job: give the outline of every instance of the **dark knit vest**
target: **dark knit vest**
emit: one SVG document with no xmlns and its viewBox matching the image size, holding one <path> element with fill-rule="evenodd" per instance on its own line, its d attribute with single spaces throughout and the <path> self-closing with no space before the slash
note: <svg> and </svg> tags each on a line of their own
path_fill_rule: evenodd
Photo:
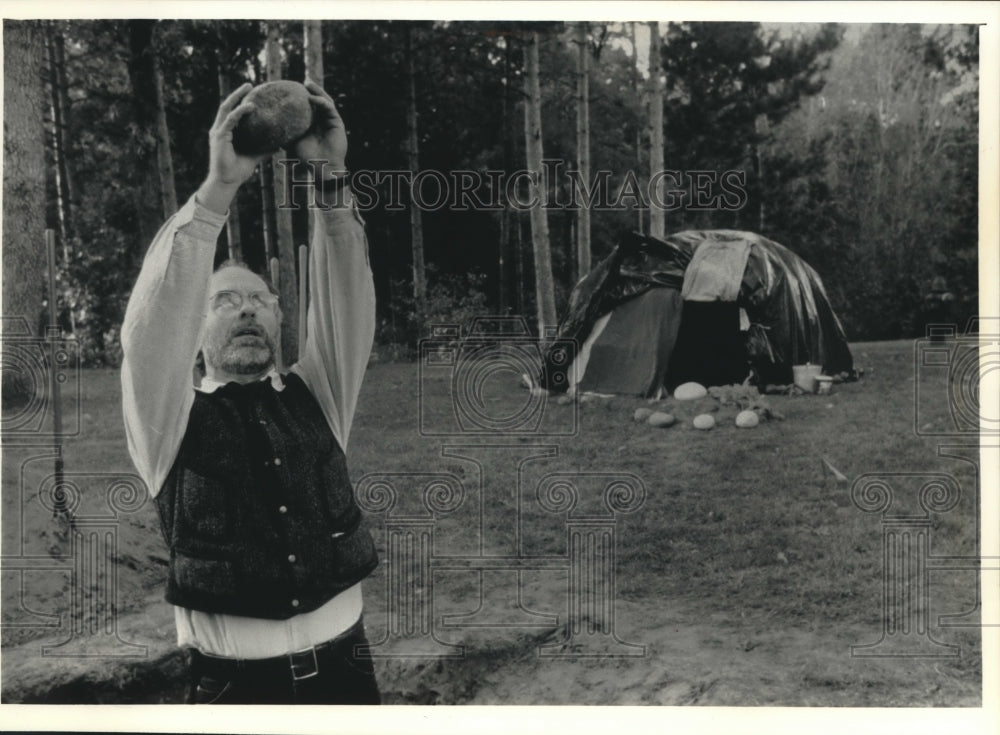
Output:
<svg viewBox="0 0 1000 735">
<path fill-rule="evenodd" d="M 284 375 L 285 389 L 277 392 L 267 380 L 245 385 L 230 383 L 211 394 L 197 393 L 178 455 L 157 500 L 161 525 L 170 553 L 167 601 L 194 610 L 280 620 L 315 609 L 368 575 L 378 564 L 373 540 L 353 495 L 344 455 L 313 395 L 296 374 Z"/>
</svg>

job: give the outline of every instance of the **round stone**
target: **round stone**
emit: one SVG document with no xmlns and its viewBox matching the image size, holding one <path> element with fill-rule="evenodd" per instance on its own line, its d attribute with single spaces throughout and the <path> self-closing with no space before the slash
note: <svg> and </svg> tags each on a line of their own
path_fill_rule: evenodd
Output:
<svg viewBox="0 0 1000 735">
<path fill-rule="evenodd" d="M 259 85 L 250 91 L 242 102 L 254 103 L 254 109 L 242 117 L 233 132 L 233 148 L 239 155 L 257 155 L 274 152 L 281 148 L 286 148 L 303 136 L 312 126 L 312 109 L 308 91 L 302 83 L 287 80 L 280 80 Z"/>
<path fill-rule="evenodd" d="M 675 417 L 672 414 L 664 412 L 654 412 L 648 418 L 648 423 L 653 426 L 665 428 L 673 425 L 676 421 Z"/>
<path fill-rule="evenodd" d="M 740 428 L 753 428 L 759 425 L 759 416 L 754 410 L 744 410 L 737 415 L 735 421 L 736 426 Z"/>
<path fill-rule="evenodd" d="M 713 416 L 709 414 L 702 414 L 697 416 L 693 420 L 693 424 L 695 428 L 702 430 L 709 430 L 713 428 L 715 424 L 715 420 Z"/>
<path fill-rule="evenodd" d="M 678 386 L 675 390 L 673 396 L 677 400 L 686 401 L 701 398 L 707 395 L 707 389 L 702 385 L 696 382 L 688 382 Z"/>
</svg>

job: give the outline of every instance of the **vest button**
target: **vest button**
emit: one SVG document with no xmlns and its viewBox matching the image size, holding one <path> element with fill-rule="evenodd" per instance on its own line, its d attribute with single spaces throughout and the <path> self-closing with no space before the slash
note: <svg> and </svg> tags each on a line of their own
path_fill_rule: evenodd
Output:
<svg viewBox="0 0 1000 735">
<path fill-rule="evenodd" d="M 276 466 L 280 466 L 282 463 L 280 458 L 275 458 L 273 461 L 274 465 Z"/>
<path fill-rule="evenodd" d="M 287 558 L 290 563 L 294 563 L 295 562 L 297 558 L 295 554 L 289 554 Z"/>
<path fill-rule="evenodd" d="M 278 507 L 278 512 L 282 514 L 286 514 L 287 512 L 287 508 L 284 504 Z"/>
<path fill-rule="evenodd" d="M 298 599 L 292 599 L 291 602 L 291 606 L 294 607 L 298 607 L 300 603 Z"/>
</svg>

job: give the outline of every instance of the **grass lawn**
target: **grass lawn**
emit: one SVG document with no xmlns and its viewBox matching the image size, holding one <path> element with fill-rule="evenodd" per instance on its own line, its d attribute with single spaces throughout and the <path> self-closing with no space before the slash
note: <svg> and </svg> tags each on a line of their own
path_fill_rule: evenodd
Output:
<svg viewBox="0 0 1000 735">
<path fill-rule="evenodd" d="M 544 403 L 543 434 L 517 434 L 518 423 L 495 435 L 432 435 L 457 426 L 449 379 L 421 374 L 416 363 L 374 364 L 367 375 L 348 450 L 353 480 L 387 475 L 398 495 L 389 523 L 408 517 L 434 522 L 433 559 L 490 556 L 568 558 L 567 524 L 586 516 L 614 520 L 614 630 L 620 640 L 646 647 L 642 657 L 577 659 L 572 652 L 550 665 L 533 654 L 538 643 L 558 644 L 570 622 L 567 568 L 529 569 L 504 594 L 490 595 L 516 579 L 514 571 L 495 577 L 459 562 L 438 567 L 422 592 L 434 596 L 433 624 L 438 640 L 467 646 L 463 661 L 449 663 L 396 659 L 379 662 L 382 686 L 389 702 L 914 705 L 976 705 L 980 702 L 981 646 L 977 627 L 941 628 L 937 617 L 975 609 L 977 581 L 974 571 L 933 571 L 912 609 L 927 611 L 932 638 L 958 647 L 959 655 L 941 659 L 866 659 L 851 657 L 851 646 L 878 641 L 883 628 L 883 515 L 863 512 L 851 501 L 850 486 L 823 470 L 823 457 L 851 481 L 865 474 L 884 475 L 895 493 L 889 514 L 921 514 L 917 494 L 929 474 L 949 475 L 962 489 L 958 504 L 946 512 L 928 514 L 931 556 L 977 557 L 979 491 L 974 463 L 938 454 L 940 439 L 915 432 L 913 342 L 854 344 L 855 362 L 866 371 L 862 382 L 836 385 L 829 396 L 767 396 L 768 404 L 784 417 L 748 430 L 734 427 L 735 409 L 704 400 L 692 405 L 667 399 L 654 408 L 675 413 L 679 423 L 664 430 L 631 420 L 645 400 L 617 397 L 572 404 Z M 124 445 L 117 372 L 84 371 L 80 405 L 81 433 L 65 445 L 66 471 L 80 474 L 85 503 L 98 502 L 112 475 L 132 472 Z M 5 448 L 3 470 L 4 554 L 60 554 L 58 526 L 37 506 L 37 489 L 51 469 L 40 448 Z M 124 517 L 118 533 L 119 612 L 139 610 L 161 595 L 167 557 L 151 502 Z M 31 572 L 3 576 L 4 625 L 34 620 L 25 610 L 58 615 L 68 610 L 69 573 Z M 384 563 L 366 584 L 366 618 L 373 643 L 392 624 L 386 592 L 391 556 L 383 516 L 371 516 Z M 523 611 L 503 607 L 519 590 L 522 607 L 534 614 L 534 627 L 441 628 L 442 616 L 471 614 L 479 605 L 516 623 Z M 483 388 L 481 413 L 493 417 L 514 417 L 532 399 L 505 374 Z M 632 512 L 610 516 L 600 494 L 614 477 L 630 477 L 644 489 Z M 536 489 L 554 474 L 561 474 L 579 495 L 575 510 L 552 512 Z M 916 417 L 924 433 L 947 425 L 946 385 L 940 385 L 942 400 Z M 438 499 L 456 506 L 433 516 L 421 500 L 433 476 L 453 483 L 439 487 Z M 46 634 L 41 627 L 4 627 L 4 646 Z M 707 408 L 718 420 L 712 431 L 694 430 L 690 419 Z"/>
</svg>

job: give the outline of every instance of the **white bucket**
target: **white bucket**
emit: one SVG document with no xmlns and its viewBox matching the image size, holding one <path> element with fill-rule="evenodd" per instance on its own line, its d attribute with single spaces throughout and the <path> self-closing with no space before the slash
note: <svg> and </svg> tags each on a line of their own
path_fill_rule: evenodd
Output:
<svg viewBox="0 0 1000 735">
<path fill-rule="evenodd" d="M 816 390 L 816 379 L 822 372 L 822 365 L 807 364 L 803 365 L 793 365 L 793 380 L 794 384 L 807 393 L 814 393 Z"/>
</svg>

